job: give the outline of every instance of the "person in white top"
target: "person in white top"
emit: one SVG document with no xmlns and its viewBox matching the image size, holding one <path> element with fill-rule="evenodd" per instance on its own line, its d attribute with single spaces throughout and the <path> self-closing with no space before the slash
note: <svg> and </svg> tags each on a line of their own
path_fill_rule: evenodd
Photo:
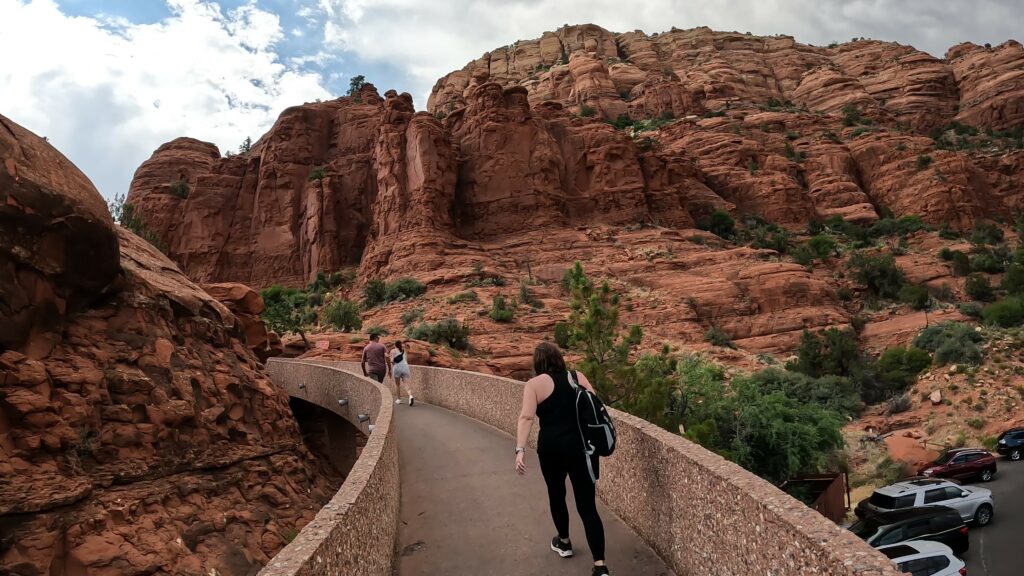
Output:
<svg viewBox="0 0 1024 576">
<path fill-rule="evenodd" d="M 394 378 L 396 386 L 397 404 L 401 404 L 401 386 L 404 379 L 411 377 L 411 373 L 407 355 L 402 341 L 399 340 L 395 342 L 394 347 L 390 353 L 392 364 L 392 374 Z M 410 406 L 413 406 L 415 401 L 410 388 L 409 390 L 408 400 Z"/>
</svg>

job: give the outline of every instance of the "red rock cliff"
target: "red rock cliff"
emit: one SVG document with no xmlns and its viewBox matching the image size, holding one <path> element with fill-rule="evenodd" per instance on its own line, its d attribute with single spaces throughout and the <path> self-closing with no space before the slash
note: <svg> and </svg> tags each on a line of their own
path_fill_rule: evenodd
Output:
<svg viewBox="0 0 1024 576">
<path fill-rule="evenodd" d="M 952 49 L 945 61 L 899 44 L 861 41 L 825 48 L 802 45 L 787 37 L 758 37 L 698 28 L 648 36 L 641 32 L 617 34 L 589 25 L 564 28 L 490 53 L 439 80 L 427 105 L 433 115 L 414 112 L 410 96 L 390 92 L 381 99 L 371 85 L 355 96 L 290 108 L 247 155 L 221 159 L 214 146 L 182 138 L 162 146 L 137 172 L 129 197 L 168 245 L 170 256 L 195 280 L 242 282 L 258 286 L 307 283 L 319 272 L 359 263 L 363 277 L 434 271 L 470 243 L 537 230 L 580 226 L 653 224 L 684 230 L 717 208 L 754 215 L 794 228 L 836 215 L 867 223 L 885 209 L 962 229 L 980 218 L 1014 214 L 1021 206 L 1019 132 L 1022 127 L 1024 56 L 1016 41 L 991 49 L 966 44 Z M 969 124 L 993 136 L 967 145 L 941 129 L 955 122 Z M 605 121 L 620 119 L 633 127 L 619 130 Z"/>
<path fill-rule="evenodd" d="M 112 223 L 102 199 L 87 178 L 43 140 L 0 115 L 0 409 L 0 573 L 66 575 L 101 574 L 249 574 L 255 572 L 313 517 L 341 480 L 306 451 L 285 395 L 274 387 L 251 351 L 241 341 L 243 327 L 226 308 L 190 281 L 170 260 L 139 238 Z"/>
</svg>

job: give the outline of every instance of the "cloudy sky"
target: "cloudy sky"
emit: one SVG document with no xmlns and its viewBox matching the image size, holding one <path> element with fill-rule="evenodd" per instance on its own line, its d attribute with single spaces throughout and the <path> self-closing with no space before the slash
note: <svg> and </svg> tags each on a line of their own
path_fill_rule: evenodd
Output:
<svg viewBox="0 0 1024 576">
<path fill-rule="evenodd" d="M 105 197 L 126 192 L 134 169 L 162 143 L 182 134 L 214 142 L 223 150 L 235 148 L 246 137 L 258 138 L 287 106 L 343 94 L 352 75 L 363 74 L 382 91 L 391 88 L 412 93 L 419 109 L 437 78 L 496 47 L 536 36 L 565 24 L 593 22 L 615 31 L 641 29 L 647 32 L 701 26 L 759 34 L 787 33 L 806 43 L 825 44 L 861 36 L 907 43 L 941 57 L 949 46 L 964 41 L 1000 43 L 1024 32 L 1024 0 L 645 0 L 637 3 L 617 0 L 0 0 L 0 113 L 46 137 L 91 177 Z"/>
</svg>

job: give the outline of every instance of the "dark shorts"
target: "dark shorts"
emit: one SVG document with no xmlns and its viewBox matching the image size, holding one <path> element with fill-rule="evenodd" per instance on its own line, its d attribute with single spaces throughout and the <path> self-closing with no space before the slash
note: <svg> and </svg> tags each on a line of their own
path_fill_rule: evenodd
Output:
<svg viewBox="0 0 1024 576">
<path fill-rule="evenodd" d="M 384 379 L 385 375 L 370 372 L 369 374 L 368 372 L 368 377 L 378 382 L 378 383 L 382 383 Z"/>
</svg>

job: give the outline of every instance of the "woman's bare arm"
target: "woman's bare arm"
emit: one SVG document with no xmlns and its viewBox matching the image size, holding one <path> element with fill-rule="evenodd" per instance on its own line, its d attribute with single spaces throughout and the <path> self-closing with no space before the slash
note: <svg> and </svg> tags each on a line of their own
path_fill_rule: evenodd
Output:
<svg viewBox="0 0 1024 576">
<path fill-rule="evenodd" d="M 522 407 L 517 426 L 517 437 L 516 448 L 526 448 L 533 422 L 536 416 L 537 402 L 536 387 L 536 383 L 535 379 L 531 379 L 524 387 Z M 525 459 L 523 453 L 516 453 L 516 465 L 517 471 L 521 474 L 525 473 Z"/>
</svg>

